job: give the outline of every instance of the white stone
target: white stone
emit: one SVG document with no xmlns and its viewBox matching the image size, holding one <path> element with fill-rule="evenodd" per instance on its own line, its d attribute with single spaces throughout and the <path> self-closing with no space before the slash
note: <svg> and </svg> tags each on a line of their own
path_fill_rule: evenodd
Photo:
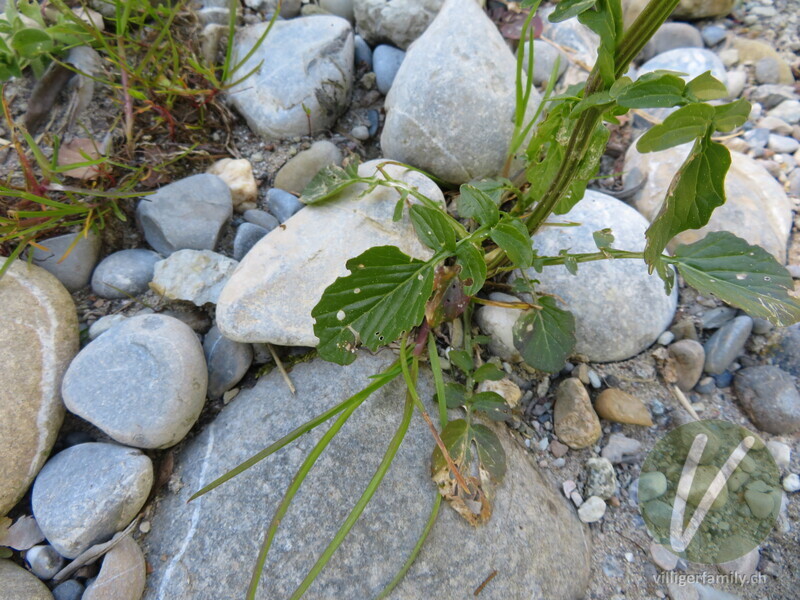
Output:
<svg viewBox="0 0 800 600">
<path fill-rule="evenodd" d="M 385 0 L 355 0 L 353 6 L 358 32 L 373 46 L 387 41 L 400 48 L 405 49 L 422 34 L 433 20 L 443 4 L 443 0 L 393 0 L 389 3 Z"/>
<path fill-rule="evenodd" d="M 791 493 L 796 492 L 800 490 L 800 475 L 792 473 L 786 476 L 782 481 L 784 490 Z"/>
<path fill-rule="evenodd" d="M 766 442 L 767 449 L 770 451 L 779 469 L 787 469 L 789 466 L 791 458 L 791 448 L 788 444 L 775 440 L 771 440 Z"/>
<path fill-rule="evenodd" d="M 229 187 L 234 208 L 238 208 L 242 203 L 255 201 L 257 197 L 257 183 L 254 177 L 251 163 L 246 159 L 237 159 L 225 158 L 219 160 L 209 167 L 207 173 L 216 175 L 222 179 Z"/>
<path fill-rule="evenodd" d="M 174 300 L 185 300 L 202 307 L 205 303 L 216 303 L 220 293 L 237 266 L 239 262 L 209 250 L 179 250 L 163 260 L 156 263 L 153 280 L 150 285 L 155 292 Z"/>
<path fill-rule="evenodd" d="M 522 357 L 513 344 L 513 326 L 523 311 L 518 309 L 487 305 L 479 307 L 475 314 L 476 321 L 483 333 L 491 337 L 488 347 L 491 353 L 506 361 L 513 362 L 522 362 Z M 519 302 L 518 298 L 502 293 L 496 292 L 489 295 L 491 300 L 506 302 Z"/>
<path fill-rule="evenodd" d="M 578 510 L 578 514 L 581 521 L 585 523 L 591 523 L 596 522 L 602 519 L 606 511 L 606 504 L 602 499 L 597 496 L 591 496 L 583 502 Z"/>
<path fill-rule="evenodd" d="M 260 240 L 245 257 L 220 294 L 216 310 L 217 324 L 225 337 L 240 342 L 265 342 L 288 346 L 317 346 L 318 340 L 313 331 L 314 321 L 310 313 L 327 287 L 339 277 L 347 274 L 346 261 L 375 246 L 394 245 L 406 254 L 419 259 L 428 259 L 433 253 L 418 240 L 406 213 L 400 222 L 391 220 L 399 194 L 381 185 L 364 197 L 358 198 L 366 186 L 358 185 L 349 188 L 335 201 L 307 206 Z M 425 176 L 396 165 L 386 165 L 385 169 L 390 175 L 417 187 L 421 193 L 438 202 L 443 202 L 443 195 L 436 185 Z M 365 176 L 377 173 L 376 166 L 386 161 L 378 159 L 359 166 L 359 173 Z"/>
</svg>

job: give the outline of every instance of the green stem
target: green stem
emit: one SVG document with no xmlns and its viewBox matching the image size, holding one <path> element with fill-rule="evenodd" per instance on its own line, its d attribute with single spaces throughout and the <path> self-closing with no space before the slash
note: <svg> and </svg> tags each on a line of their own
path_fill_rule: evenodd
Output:
<svg viewBox="0 0 800 600">
<path fill-rule="evenodd" d="M 433 333 L 429 331 L 428 336 L 428 345 L 429 359 L 434 379 L 438 402 L 440 426 L 443 430 L 447 423 L 447 413 L 445 389 L 441 366 L 435 339 Z"/>
<path fill-rule="evenodd" d="M 359 518 L 379 487 L 397 453 L 408 430 L 413 412 L 413 404 L 410 393 L 407 393 L 402 420 L 386 451 L 380 464 L 365 490 L 332 540 L 318 560 L 292 595 L 290 600 L 298 600 L 307 590 L 341 544 Z M 419 360 L 415 358 L 412 366 L 414 382 L 415 384 Z"/>
<path fill-rule="evenodd" d="M 358 405 L 373 393 L 397 377 L 401 372 L 399 361 L 394 364 L 381 374 L 367 387 L 340 403 L 297 428 L 265 449 L 254 455 L 204 487 L 189 498 L 189 502 L 207 493 L 253 466 L 301 436 L 327 421 L 337 414 L 347 409 L 352 405 Z"/>
</svg>

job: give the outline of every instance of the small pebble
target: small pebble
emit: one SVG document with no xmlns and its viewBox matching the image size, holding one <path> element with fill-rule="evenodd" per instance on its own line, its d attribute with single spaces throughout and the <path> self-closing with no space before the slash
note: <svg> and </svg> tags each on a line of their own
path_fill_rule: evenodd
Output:
<svg viewBox="0 0 800 600">
<path fill-rule="evenodd" d="M 405 57 L 405 52 L 397 48 L 385 44 L 381 44 L 376 47 L 373 53 L 373 70 L 376 76 L 376 81 L 378 89 L 383 95 L 388 94 L 397 73 Z"/>
<path fill-rule="evenodd" d="M 591 496 L 584 502 L 582 504 L 578 510 L 578 514 L 581 521 L 585 523 L 591 523 L 596 522 L 602 519 L 606 510 L 606 503 L 600 498 L 596 496 Z"/>
<path fill-rule="evenodd" d="M 766 446 L 772 455 L 779 469 L 788 469 L 791 459 L 791 448 L 788 444 L 775 440 L 766 441 Z"/>
<path fill-rule="evenodd" d="M 70 579 L 60 584 L 52 590 L 52 593 L 54 600 L 81 600 L 85 589 L 81 583 L 74 579 Z"/>
<path fill-rule="evenodd" d="M 713 377 L 708 376 L 700 380 L 700 381 L 695 387 L 695 391 L 702 394 L 709 394 L 713 392 L 716 388 L 716 384 Z"/>
<path fill-rule="evenodd" d="M 269 211 L 280 223 L 283 223 L 305 206 L 295 195 L 278 188 L 271 188 L 267 193 L 266 203 Z"/>
<path fill-rule="evenodd" d="M 274 229 L 280 225 L 279 221 L 272 215 L 265 211 L 256 209 L 244 211 L 243 216 L 246 221 L 270 231 Z"/>
<path fill-rule="evenodd" d="M 351 130 L 350 135 L 354 138 L 361 141 L 364 141 L 370 138 L 369 128 L 363 125 L 357 125 Z"/>
<path fill-rule="evenodd" d="M 783 487 L 786 492 L 792 493 L 796 492 L 800 490 L 800 475 L 792 473 L 784 477 L 783 482 L 782 480 Z"/>
<path fill-rule="evenodd" d="M 650 551 L 653 562 L 662 569 L 666 571 L 674 570 L 678 564 L 678 557 L 663 546 L 653 541 L 650 546 Z"/>
<path fill-rule="evenodd" d="M 657 339 L 657 343 L 661 345 L 666 346 L 673 342 L 675 338 L 675 334 L 668 330 L 662 333 Z"/>
<path fill-rule="evenodd" d="M 42 580 L 49 580 L 64 566 L 64 559 L 51 545 L 40 545 L 34 546 L 28 550 L 25 557 L 33 573 Z"/>
<path fill-rule="evenodd" d="M 616 464 L 616 463 L 633 462 L 639 457 L 642 449 L 642 444 L 637 440 L 627 437 L 620 433 L 612 433 L 608 442 L 601 452 L 601 456 Z"/>
<path fill-rule="evenodd" d="M 770 134 L 767 147 L 775 153 L 792 154 L 800 148 L 800 142 L 791 137 L 774 134 Z"/>
<path fill-rule="evenodd" d="M 705 311 L 700 318 L 700 325 L 702 329 L 717 329 L 721 327 L 731 320 L 736 316 L 736 309 L 725 306 L 721 306 Z"/>
<path fill-rule="evenodd" d="M 355 63 L 357 67 L 363 64 L 368 70 L 372 70 L 373 56 L 372 50 L 362 36 L 356 34 L 354 38 Z"/>
<path fill-rule="evenodd" d="M 705 345 L 706 358 L 704 368 L 709 375 L 722 374 L 741 353 L 752 330 L 753 322 L 749 316 L 739 316 L 730 321 L 714 333 Z"/>
<path fill-rule="evenodd" d="M 610 388 L 603 391 L 597 398 L 595 404 L 595 410 L 601 418 L 619 423 L 640 425 L 649 427 L 653 425 L 652 419 L 647 408 L 640 399 L 615 388 Z"/>
<path fill-rule="evenodd" d="M 733 374 L 727 370 L 720 374 L 711 375 L 715 382 L 716 387 L 720 389 L 725 388 L 730 386 L 733 380 Z"/>
<path fill-rule="evenodd" d="M 235 260 L 241 261 L 245 256 L 256 244 L 260 240 L 270 232 L 268 230 L 252 223 L 246 222 L 238 226 L 236 232 L 233 244 L 233 255 Z"/>
<path fill-rule="evenodd" d="M 367 112 L 367 117 L 369 121 L 369 133 L 371 137 L 376 135 L 377 133 L 380 122 L 379 114 L 377 110 L 372 109 Z"/>
<path fill-rule="evenodd" d="M 661 497 L 667 490 L 667 481 L 666 477 L 663 473 L 656 471 L 641 474 L 638 481 L 638 491 L 639 501 L 643 503 Z"/>
<path fill-rule="evenodd" d="M 724 40 L 727 35 L 727 30 L 723 27 L 719 25 L 708 25 L 701 30 L 701 34 L 704 41 L 707 46 L 710 47 L 714 46 Z"/>
<path fill-rule="evenodd" d="M 617 487 L 616 475 L 612 464 L 608 459 L 594 457 L 587 460 L 586 465 L 587 471 L 587 480 L 585 492 L 587 496 L 596 496 L 605 500 L 608 499 L 616 493 Z"/>
</svg>

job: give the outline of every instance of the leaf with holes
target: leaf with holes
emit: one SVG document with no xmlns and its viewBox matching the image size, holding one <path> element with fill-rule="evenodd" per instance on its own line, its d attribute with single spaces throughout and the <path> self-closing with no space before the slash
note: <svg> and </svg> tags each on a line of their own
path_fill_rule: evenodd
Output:
<svg viewBox="0 0 800 600">
<path fill-rule="evenodd" d="M 322 358 L 342 365 L 354 362 L 356 346 L 363 345 L 374 351 L 380 346 L 391 342 L 422 321 L 426 303 L 432 292 L 435 265 L 409 257 L 394 246 L 381 246 L 372 248 L 345 263 L 351 274 L 339 278 L 325 290 L 321 299 L 311 312 L 315 320 L 314 333 L 319 339 L 318 352 Z"/>
<path fill-rule="evenodd" d="M 558 308 L 553 297 L 542 296 L 538 301 L 542 309 L 525 311 L 517 320 L 513 328 L 513 338 L 515 347 L 520 353 L 527 364 L 542 371 L 554 373 L 559 371 L 573 351 L 575 344 L 575 319 L 571 312 Z"/>
<path fill-rule="evenodd" d="M 358 162 L 354 161 L 344 168 L 336 165 L 330 165 L 320 170 L 305 187 L 300 198 L 301 202 L 308 205 L 320 203 L 333 199 L 350 186 L 363 180 L 358 176 Z"/>
<path fill-rule="evenodd" d="M 471 243 L 462 243 L 456 250 L 457 262 L 462 268 L 459 278 L 465 283 L 464 293 L 471 297 L 482 289 L 487 275 L 487 267 L 484 258 L 483 252 Z"/>
<path fill-rule="evenodd" d="M 793 281 L 786 269 L 777 262 L 772 255 L 760 247 L 752 245 L 728 232 L 713 232 L 697 242 L 677 247 L 672 260 L 687 283 L 702 293 L 714 295 L 728 304 L 738 307 L 752 316 L 765 318 L 777 326 L 787 326 L 800 321 L 800 303 L 787 292 L 793 289 Z"/>
</svg>

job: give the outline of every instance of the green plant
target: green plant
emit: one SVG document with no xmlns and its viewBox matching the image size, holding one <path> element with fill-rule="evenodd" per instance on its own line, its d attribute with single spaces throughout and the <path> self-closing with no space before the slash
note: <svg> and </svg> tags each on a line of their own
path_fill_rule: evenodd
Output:
<svg viewBox="0 0 800 600">
<path fill-rule="evenodd" d="M 379 484 L 407 426 L 412 402 L 430 425 L 436 444 L 432 458 L 432 475 L 443 498 L 474 524 L 490 516 L 492 487 L 502 480 L 506 462 L 496 434 L 474 419 L 476 411 L 496 420 L 506 418 L 505 405 L 497 394 L 474 393 L 475 382 L 503 376 L 494 365 L 478 365 L 477 340 L 470 338 L 472 304 L 488 302 L 478 295 L 486 281 L 519 268 L 540 270 L 560 264 L 574 273 L 584 261 L 642 259 L 663 279 L 667 294 L 674 285 L 674 268 L 694 288 L 780 326 L 800 321 L 800 304 L 787 293 L 793 287 L 790 275 L 766 251 L 726 232 L 712 233 L 696 243 L 679 246 L 672 256 L 663 251 L 677 233 L 705 225 L 716 207 L 725 201 L 723 182 L 731 160 L 727 149 L 713 139 L 716 132 L 728 132 L 745 123 L 751 107 L 745 100 L 711 106 L 705 102 L 725 97 L 725 87 L 707 72 L 686 83 L 678 74 L 661 70 L 633 81 L 624 75 L 630 63 L 677 5 L 679 0 L 652 0 L 629 29 L 623 30 L 620 0 L 562 0 L 552 15 L 553 22 L 576 17 L 601 37 L 598 59 L 585 84 L 553 97 L 555 78 L 551 78 L 539 113 L 526 123 L 526 106 L 531 94 L 530 71 L 524 80 L 518 55 L 516 128 L 511 143 L 512 154 L 523 147 L 526 166 L 518 175 L 462 184 L 456 203 L 458 220 L 441 206 L 380 168 L 376 176 L 359 176 L 356 164 L 320 171 L 302 194 L 305 204 L 330 202 L 351 185 L 364 184 L 366 192 L 383 185 L 399 192 L 395 220 L 407 212 L 420 240 L 434 251 L 429 261 L 417 260 L 390 246 L 372 248 L 347 262 L 348 273 L 328 287 L 312 312 L 320 357 L 343 365 L 354 361 L 359 345 L 374 351 L 399 339 L 400 360 L 360 393 L 313 420 L 193 495 L 196 499 L 312 429 L 336 417 L 332 426 L 302 464 L 268 530 L 247 596 L 254 599 L 264 561 L 278 524 L 313 464 L 346 420 L 371 393 L 395 377 L 404 377 L 410 398 L 396 437 L 390 443 L 383 463 L 343 526 L 292 598 L 300 598 L 354 523 Z M 531 239 L 553 213 L 566 214 L 583 196 L 588 182 L 595 176 L 610 134 L 606 125 L 632 109 L 677 107 L 676 111 L 638 140 L 639 151 L 655 151 L 694 141 L 692 151 L 670 186 L 662 209 L 647 231 L 644 252 L 615 249 L 613 232 L 608 228 L 594 233 L 597 252 L 540 257 L 532 248 Z M 552 297 L 538 292 L 534 282 L 522 277 L 514 281 L 514 289 L 531 300 L 510 305 L 524 310 L 514 329 L 514 344 L 530 366 L 545 372 L 558 372 L 573 350 L 575 322 L 572 314 Z M 448 360 L 460 370 L 459 381 L 445 384 L 433 332 L 442 322 L 462 319 L 465 336 L 463 349 L 451 351 Z M 435 429 L 416 393 L 416 373 L 426 349 L 436 385 L 441 434 Z M 403 569 L 382 596 L 388 594 L 418 552 L 440 506 L 437 501 L 424 533 Z M 524 41 L 538 2 L 533 1 L 521 36 Z M 464 409 L 464 417 L 448 421 L 448 409 Z M 481 472 L 481 478 L 465 478 L 463 473 Z M 513 156 L 508 157 L 505 174 L 509 176 Z"/>
</svg>

